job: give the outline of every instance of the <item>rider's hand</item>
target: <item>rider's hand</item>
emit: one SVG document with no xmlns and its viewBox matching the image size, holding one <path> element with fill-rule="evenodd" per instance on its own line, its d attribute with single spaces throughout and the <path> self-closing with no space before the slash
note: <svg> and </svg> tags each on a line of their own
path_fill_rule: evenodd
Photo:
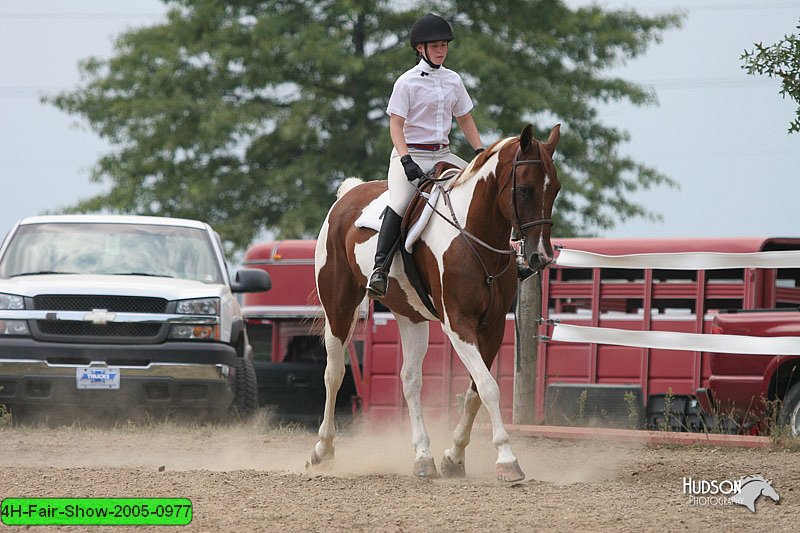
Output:
<svg viewBox="0 0 800 533">
<path fill-rule="evenodd" d="M 399 159 L 403 167 L 408 180 L 411 181 L 421 178 L 424 174 L 420 166 L 415 162 L 408 153 Z"/>
</svg>

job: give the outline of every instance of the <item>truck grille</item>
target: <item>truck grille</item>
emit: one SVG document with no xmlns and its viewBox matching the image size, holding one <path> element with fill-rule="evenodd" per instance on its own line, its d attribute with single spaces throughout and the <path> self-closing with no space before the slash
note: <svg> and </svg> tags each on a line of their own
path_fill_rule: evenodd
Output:
<svg viewBox="0 0 800 533">
<path fill-rule="evenodd" d="M 36 320 L 32 333 L 35 338 L 49 342 L 128 343 L 155 343 L 162 341 L 167 332 L 165 324 L 112 322 L 105 324 L 94 324 L 88 321 Z M 96 309 L 101 309 L 116 313 L 137 313 L 158 314 L 167 312 L 168 301 L 162 298 L 100 295 L 41 295 L 33 298 L 33 306 L 35 310 L 58 311 L 83 311 L 90 312 Z"/>
<path fill-rule="evenodd" d="M 100 337 L 156 337 L 160 332 L 162 324 L 118 323 L 110 323 L 102 325 L 96 325 L 88 322 L 66 321 L 36 321 L 40 332 L 45 335 L 63 336 Z"/>
<path fill-rule="evenodd" d="M 54 311 L 91 311 L 95 309 L 105 309 L 110 312 L 160 313 L 165 313 L 169 301 L 161 298 L 122 296 L 91 295 L 41 295 L 33 298 L 34 309 Z"/>
</svg>

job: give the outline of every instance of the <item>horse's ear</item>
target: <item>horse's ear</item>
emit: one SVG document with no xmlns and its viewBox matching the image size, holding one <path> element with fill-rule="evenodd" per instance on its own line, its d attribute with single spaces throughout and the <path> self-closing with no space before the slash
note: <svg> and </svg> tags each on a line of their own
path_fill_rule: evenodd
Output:
<svg viewBox="0 0 800 533">
<path fill-rule="evenodd" d="M 551 155 L 554 154 L 557 145 L 560 139 L 560 128 L 561 124 L 557 124 L 557 125 L 553 127 L 545 144 L 547 150 Z"/>
<path fill-rule="evenodd" d="M 522 150 L 526 150 L 530 145 L 533 138 L 532 124 L 527 124 L 523 129 L 520 136 L 520 146 Z"/>
</svg>

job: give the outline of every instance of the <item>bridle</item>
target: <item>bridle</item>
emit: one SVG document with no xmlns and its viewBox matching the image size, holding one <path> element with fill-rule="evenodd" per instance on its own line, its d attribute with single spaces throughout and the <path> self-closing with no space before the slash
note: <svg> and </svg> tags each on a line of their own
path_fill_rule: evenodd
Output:
<svg viewBox="0 0 800 533">
<path fill-rule="evenodd" d="M 522 224 L 520 218 L 517 206 L 517 189 L 516 184 L 517 172 L 517 168 L 524 165 L 532 165 L 536 164 L 543 165 L 542 159 L 535 159 L 523 160 L 519 159 L 521 154 L 521 147 L 518 147 L 512 165 L 511 179 L 512 183 L 511 194 L 511 200 L 515 219 L 513 228 L 514 234 L 513 241 L 523 241 L 524 247 L 524 230 L 530 227 L 541 225 L 553 225 L 553 219 L 540 219 Z M 541 147 L 538 148 L 541 152 Z"/>
</svg>

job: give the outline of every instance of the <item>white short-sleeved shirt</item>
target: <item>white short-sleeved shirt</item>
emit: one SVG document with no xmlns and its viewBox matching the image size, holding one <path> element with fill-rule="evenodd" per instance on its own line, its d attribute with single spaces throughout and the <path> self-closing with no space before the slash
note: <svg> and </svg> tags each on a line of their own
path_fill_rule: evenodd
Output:
<svg viewBox="0 0 800 533">
<path fill-rule="evenodd" d="M 453 117 L 460 117 L 472 110 L 473 104 L 461 78 L 457 73 L 442 66 L 435 69 L 422 60 L 417 65 L 400 76 L 396 81 L 387 108 L 387 113 L 400 116 L 405 119 L 404 134 L 406 142 L 410 144 L 448 144 Z"/>
</svg>

